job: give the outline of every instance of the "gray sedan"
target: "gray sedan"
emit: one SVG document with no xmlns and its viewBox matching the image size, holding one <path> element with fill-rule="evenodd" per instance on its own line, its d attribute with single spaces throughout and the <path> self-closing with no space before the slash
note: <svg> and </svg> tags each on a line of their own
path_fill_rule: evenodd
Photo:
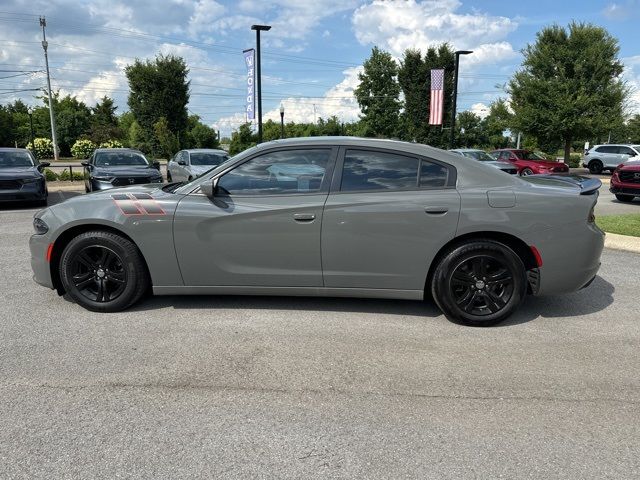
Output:
<svg viewBox="0 0 640 480">
<path fill-rule="evenodd" d="M 484 327 L 499 322 L 516 310 L 526 294 L 543 295 L 568 293 L 590 285 L 598 270 L 605 236 L 594 224 L 593 212 L 601 181 L 587 178 L 538 176 L 527 180 L 505 174 L 481 162 L 419 144 L 343 137 L 320 137 L 270 142 L 249 149 L 192 182 L 182 185 L 138 185 L 74 198 L 36 213 L 30 245 L 35 282 L 68 296 L 89 310 L 108 312 L 126 309 L 150 291 L 158 295 L 226 294 L 340 296 L 419 300 L 432 297 L 449 319 Z"/>
<path fill-rule="evenodd" d="M 469 158 L 484 162 L 492 167 L 497 168 L 506 173 L 514 175 L 518 174 L 517 168 L 513 165 L 507 162 L 498 160 L 491 156 L 485 151 L 478 149 L 451 149 L 450 151 Z"/>
</svg>

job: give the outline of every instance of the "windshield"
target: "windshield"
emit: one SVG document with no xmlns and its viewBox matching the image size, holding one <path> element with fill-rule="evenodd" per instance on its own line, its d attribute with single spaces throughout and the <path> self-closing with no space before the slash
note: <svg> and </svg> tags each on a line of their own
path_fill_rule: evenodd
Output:
<svg viewBox="0 0 640 480">
<path fill-rule="evenodd" d="M 545 160 L 547 159 L 533 152 L 529 151 L 522 151 L 519 156 L 521 159 L 528 160 L 534 160 L 538 161 L 541 160 Z"/>
<path fill-rule="evenodd" d="M 134 152 L 124 152 L 120 151 L 118 152 L 100 152 L 96 154 L 95 161 L 95 166 L 145 166 L 149 165 L 148 161 L 142 154 Z"/>
<path fill-rule="evenodd" d="M 494 161 L 495 159 L 485 152 L 480 150 L 476 150 L 472 151 L 467 151 L 463 153 L 464 155 L 475 159 L 481 161 Z"/>
<path fill-rule="evenodd" d="M 35 166 L 31 157 L 28 152 L 14 151 L 2 151 L 0 154 L 0 168 L 25 167 L 30 167 Z"/>
<path fill-rule="evenodd" d="M 190 159 L 191 165 L 196 166 L 215 166 L 219 165 L 229 159 L 228 155 L 218 153 L 195 152 L 190 154 Z"/>
</svg>

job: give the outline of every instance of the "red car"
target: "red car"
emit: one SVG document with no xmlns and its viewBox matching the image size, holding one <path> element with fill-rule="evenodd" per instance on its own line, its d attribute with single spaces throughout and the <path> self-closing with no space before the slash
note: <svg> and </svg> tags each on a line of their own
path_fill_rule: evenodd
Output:
<svg viewBox="0 0 640 480">
<path fill-rule="evenodd" d="M 632 161 L 628 161 L 618 166 L 611 177 L 610 187 L 610 191 L 615 194 L 616 198 L 620 201 L 627 202 L 631 202 L 636 196 L 640 197 L 640 160 L 636 160 Z"/>
<path fill-rule="evenodd" d="M 551 161 L 547 160 L 531 151 L 522 149 L 500 149 L 492 152 L 498 161 L 506 161 L 510 162 L 516 166 L 520 175 L 525 176 L 536 174 L 569 173 L 569 166 L 563 162 Z"/>
</svg>

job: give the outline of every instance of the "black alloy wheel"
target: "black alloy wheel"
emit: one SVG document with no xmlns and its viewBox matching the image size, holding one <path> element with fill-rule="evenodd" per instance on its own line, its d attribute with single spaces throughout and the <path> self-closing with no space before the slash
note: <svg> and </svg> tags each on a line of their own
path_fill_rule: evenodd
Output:
<svg viewBox="0 0 640 480">
<path fill-rule="evenodd" d="M 588 165 L 589 172 L 593 174 L 598 174 L 602 173 L 603 169 L 603 163 L 599 160 L 592 160 Z"/>
<path fill-rule="evenodd" d="M 126 285 L 127 276 L 124 270 L 122 259 L 112 250 L 102 245 L 88 245 L 75 255 L 71 265 L 72 281 L 78 292 L 91 301 L 102 303 L 114 300 L 123 292 Z"/>
<path fill-rule="evenodd" d="M 514 279 L 508 268 L 495 258 L 487 255 L 479 255 L 463 261 L 454 270 L 450 280 L 450 287 L 456 305 L 469 314 L 480 316 L 498 313 L 509 302 L 514 290 Z"/>
<path fill-rule="evenodd" d="M 140 299 L 144 293 L 148 291 L 150 282 L 147 267 L 137 246 L 127 238 L 115 233 L 104 231 L 89 231 L 75 237 L 65 247 L 60 258 L 58 269 L 61 282 L 66 293 L 78 304 L 89 310 L 101 312 L 114 312 L 124 310 Z"/>
<path fill-rule="evenodd" d="M 474 239 L 454 246 L 442 256 L 435 269 L 431 279 L 431 295 L 436 304 L 450 320 L 468 325 L 484 327 L 494 325 L 506 319 L 517 309 L 526 294 L 527 284 L 526 270 L 522 260 L 510 247 L 497 241 L 488 239 Z"/>
</svg>

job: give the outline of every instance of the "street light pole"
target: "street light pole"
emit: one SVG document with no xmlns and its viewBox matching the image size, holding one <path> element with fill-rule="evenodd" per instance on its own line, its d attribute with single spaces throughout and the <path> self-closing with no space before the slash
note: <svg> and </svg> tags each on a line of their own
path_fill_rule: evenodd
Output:
<svg viewBox="0 0 640 480">
<path fill-rule="evenodd" d="M 285 111 L 283 103 L 281 103 L 280 108 L 281 129 L 281 133 L 280 138 L 283 139 L 284 137 L 284 115 Z"/>
<path fill-rule="evenodd" d="M 460 55 L 465 55 L 473 53 L 473 51 L 463 50 L 455 51 L 454 78 L 452 97 L 451 121 L 450 125 L 451 127 L 450 134 L 449 149 L 454 148 L 455 130 L 456 115 L 457 93 L 458 76 L 459 64 L 459 59 Z"/>
<path fill-rule="evenodd" d="M 257 105 L 258 123 L 258 143 L 262 143 L 263 139 L 262 128 L 262 113 L 261 80 L 261 56 L 260 33 L 262 31 L 269 31 L 272 26 L 264 25 L 252 25 L 251 29 L 256 31 L 256 63 L 257 85 L 257 99 L 258 107 Z"/>
<path fill-rule="evenodd" d="M 46 39 L 45 26 L 46 28 L 46 21 L 45 17 L 40 17 L 39 21 L 42 28 L 43 37 L 42 46 L 44 51 L 46 70 L 48 91 L 49 109 L 51 126 L 51 130 L 54 154 L 54 158 L 57 162 L 59 159 L 59 153 L 57 143 L 56 132 L 55 117 L 53 107 L 53 102 L 52 95 L 47 51 L 48 47 L 48 43 Z"/>
</svg>

